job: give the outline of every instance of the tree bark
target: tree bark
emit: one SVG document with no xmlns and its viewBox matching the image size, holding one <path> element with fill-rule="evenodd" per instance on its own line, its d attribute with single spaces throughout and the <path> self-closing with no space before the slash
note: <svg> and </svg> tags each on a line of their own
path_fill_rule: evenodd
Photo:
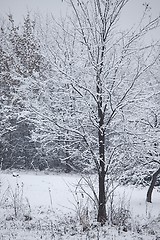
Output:
<svg viewBox="0 0 160 240">
<path fill-rule="evenodd" d="M 106 221 L 107 220 L 106 213 L 106 208 L 105 183 L 105 143 L 105 138 L 104 119 L 104 114 L 102 110 L 102 87 L 101 82 L 99 79 L 97 86 L 97 90 L 98 108 L 99 126 L 98 136 L 99 148 L 99 164 L 100 168 L 98 173 L 99 175 L 99 195 L 98 212 L 97 221 L 101 223 L 102 226 Z"/>
<path fill-rule="evenodd" d="M 106 213 L 106 204 L 105 181 L 105 147 L 105 140 L 104 125 L 103 114 L 101 113 L 102 114 L 101 116 L 99 130 L 99 134 L 98 132 L 99 138 L 99 154 L 100 160 L 99 165 L 100 163 L 99 176 L 99 197 L 98 210 L 98 214 L 97 221 L 101 223 L 103 225 L 106 221 L 107 220 Z"/>
<path fill-rule="evenodd" d="M 106 212 L 106 203 L 105 188 L 105 174 L 103 173 L 99 173 L 99 204 L 97 221 L 101 223 L 102 226 L 106 221 L 107 219 Z"/>
<path fill-rule="evenodd" d="M 152 194 L 157 178 L 157 177 L 160 173 L 160 168 L 153 174 L 151 183 L 147 192 L 147 196 L 146 201 L 151 203 L 152 201 Z"/>
</svg>

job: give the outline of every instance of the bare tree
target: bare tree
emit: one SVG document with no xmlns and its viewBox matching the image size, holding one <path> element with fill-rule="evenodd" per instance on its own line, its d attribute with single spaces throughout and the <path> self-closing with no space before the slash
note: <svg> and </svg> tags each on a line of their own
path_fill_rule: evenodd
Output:
<svg viewBox="0 0 160 240">
<path fill-rule="evenodd" d="M 84 67 L 82 71 L 86 69 L 86 73 L 90 67 L 90 77 L 88 72 L 86 75 L 91 81 L 84 79 L 82 83 L 80 75 L 76 79 L 73 70 L 75 66 L 70 60 L 76 55 L 66 51 L 68 59 L 67 64 L 61 61 L 61 65 L 57 65 L 58 57 L 54 54 L 54 63 L 57 68 L 64 76 L 70 80 L 70 84 L 76 93 L 78 93 L 82 98 L 85 97 L 84 91 L 86 91 L 94 103 L 97 114 L 92 114 L 90 110 L 89 117 L 90 121 L 97 130 L 98 150 L 98 157 L 94 157 L 95 153 L 87 135 L 87 130 L 83 124 L 78 127 L 84 130 L 80 134 L 83 138 L 90 149 L 96 164 L 99 180 L 98 213 L 97 219 L 101 224 L 105 223 L 107 219 L 106 212 L 106 195 L 105 178 L 108 173 L 112 164 L 112 158 L 120 142 L 109 149 L 109 144 L 106 140 L 109 136 L 108 131 L 113 130 L 117 116 L 122 119 L 124 113 L 128 104 L 134 101 L 138 92 L 142 87 L 142 77 L 145 72 L 154 65 L 158 56 L 153 56 L 153 52 L 157 44 L 150 44 L 142 45 L 142 41 L 149 31 L 157 27 L 159 23 L 159 18 L 146 20 L 148 9 L 148 5 L 146 5 L 142 18 L 137 26 L 127 31 L 122 32 L 117 29 L 121 11 L 129 1 L 127 0 L 106 1 L 96 0 L 91 1 L 76 0 L 78 1 L 69 0 L 74 13 L 75 18 L 71 20 L 73 27 L 72 31 L 68 31 L 68 29 L 61 25 L 64 35 L 72 40 L 73 46 L 72 53 L 76 47 L 79 47 L 87 59 L 86 59 Z M 138 86 L 139 82 L 141 78 L 141 85 Z M 72 71 L 68 71 L 68 65 Z M 66 49 L 69 49 L 66 43 Z M 109 150 L 110 154 L 106 155 Z M 77 40 L 78 44 L 74 44 Z"/>
<path fill-rule="evenodd" d="M 33 95 L 35 100 L 30 104 L 34 112 L 34 119 L 44 130 L 44 139 L 46 138 L 48 142 L 59 141 L 67 142 L 67 160 L 73 152 L 69 152 L 69 149 L 74 149 L 75 144 L 81 147 L 81 158 L 83 158 L 96 168 L 98 176 L 98 210 L 97 221 L 103 225 L 107 221 L 106 206 L 107 197 L 106 189 L 108 189 L 109 181 L 114 176 L 120 176 L 122 174 L 126 158 L 126 147 L 128 143 L 126 123 L 125 118 L 133 118 L 135 108 L 133 106 L 141 92 L 145 81 L 145 74 L 149 69 L 153 67 L 159 55 L 156 42 L 148 43 L 144 41 L 147 33 L 159 26 L 159 17 L 151 19 L 148 13 L 148 5 L 146 5 L 142 17 L 137 25 L 130 29 L 123 31 L 119 29 L 119 21 L 122 10 L 130 0 L 74 0 L 67 0 L 73 11 L 73 16 L 67 18 L 60 23 L 55 23 L 49 31 L 49 24 L 40 44 L 44 43 L 44 55 L 49 61 L 53 72 L 43 80 L 37 79 L 38 85 L 40 89 L 37 96 Z M 47 136 L 52 133 L 52 137 Z"/>
</svg>

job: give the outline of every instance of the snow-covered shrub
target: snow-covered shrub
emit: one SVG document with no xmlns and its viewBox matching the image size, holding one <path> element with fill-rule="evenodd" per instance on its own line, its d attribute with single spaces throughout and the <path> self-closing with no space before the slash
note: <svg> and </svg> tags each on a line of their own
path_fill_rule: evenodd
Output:
<svg viewBox="0 0 160 240">
<path fill-rule="evenodd" d="M 109 199 L 107 204 L 108 208 L 107 207 L 108 213 L 108 218 L 109 224 L 117 226 L 119 231 L 126 231 L 131 230 L 131 218 L 130 205 L 129 201 L 127 202 L 126 203 L 125 196 L 124 194 L 123 197 L 118 199 L 116 199 L 116 197 L 111 195 L 111 196 Z M 113 194 L 114 196 L 114 191 Z"/>
<path fill-rule="evenodd" d="M 31 209 L 29 201 L 27 198 L 24 198 L 24 193 L 23 191 L 24 187 L 22 182 L 21 186 L 18 182 L 15 188 L 14 188 L 9 185 L 6 190 L 3 194 L 3 196 L 1 200 L 1 207 L 4 207 L 9 210 L 8 211 L 9 215 L 7 217 L 8 220 L 10 220 L 14 218 L 20 219 L 24 219 L 25 221 L 30 220 L 31 220 Z"/>
</svg>

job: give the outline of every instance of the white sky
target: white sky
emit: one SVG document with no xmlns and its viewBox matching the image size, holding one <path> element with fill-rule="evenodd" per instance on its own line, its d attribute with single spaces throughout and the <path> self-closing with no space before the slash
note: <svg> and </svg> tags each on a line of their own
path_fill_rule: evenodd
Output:
<svg viewBox="0 0 160 240">
<path fill-rule="evenodd" d="M 0 0 L 0 16 L 2 17 L 6 17 L 8 13 L 12 13 L 16 22 L 18 23 L 22 21 L 23 17 L 28 10 L 32 13 L 39 11 L 41 13 L 45 15 L 47 14 L 45 13 L 51 13 L 57 18 L 64 15 L 67 11 L 67 5 L 61 0 Z M 142 4 L 145 2 L 149 3 L 152 8 L 151 12 L 153 17 L 154 16 L 160 14 L 160 0 L 130 0 L 130 3 L 129 3 L 127 8 L 123 12 L 121 23 L 122 26 L 125 27 L 132 25 L 138 20 L 141 15 L 143 8 Z M 160 29 L 158 29 L 156 34 L 159 39 L 160 33 Z"/>
<path fill-rule="evenodd" d="M 66 10 L 66 4 L 60 0 L 0 0 L 0 14 L 1 16 L 5 16 L 9 13 L 12 13 L 16 22 L 22 21 L 23 17 L 28 10 L 32 12 L 30 13 L 38 12 L 38 11 L 45 15 L 47 14 L 45 13 L 52 13 L 55 17 L 59 17 L 64 14 L 65 14 Z"/>
</svg>

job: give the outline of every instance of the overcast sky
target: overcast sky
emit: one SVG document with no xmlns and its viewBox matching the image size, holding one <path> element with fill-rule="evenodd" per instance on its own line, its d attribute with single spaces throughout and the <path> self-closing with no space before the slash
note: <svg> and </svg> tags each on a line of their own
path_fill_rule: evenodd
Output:
<svg viewBox="0 0 160 240">
<path fill-rule="evenodd" d="M 67 9 L 67 5 L 61 0 L 0 0 L 0 14 L 1 16 L 6 17 L 8 13 L 12 13 L 17 23 L 21 22 L 23 18 L 23 17 L 28 10 L 32 13 L 39 11 L 40 12 L 45 15 L 47 13 L 51 13 L 57 18 L 64 15 L 68 11 Z M 140 16 L 142 12 L 143 8 L 142 4 L 145 2 L 149 3 L 152 8 L 151 12 L 153 17 L 159 14 L 160 14 L 160 0 L 130 0 L 130 3 L 129 3 L 127 8 L 123 11 L 121 23 L 123 27 L 126 27 L 133 24 L 137 21 Z M 160 30 L 157 31 L 157 36 L 160 36 Z"/>
<path fill-rule="evenodd" d="M 4 16 L 10 12 L 11 13 L 14 15 L 14 19 L 18 22 L 22 20 L 23 18 L 23 17 L 28 10 L 32 13 L 36 12 L 40 12 L 44 14 L 44 15 L 47 13 L 51 13 L 57 18 L 58 16 L 59 18 L 61 14 L 64 15 L 67 10 L 66 4 L 60 0 L 0 0 L 0 12 L 1 16 Z"/>
</svg>

